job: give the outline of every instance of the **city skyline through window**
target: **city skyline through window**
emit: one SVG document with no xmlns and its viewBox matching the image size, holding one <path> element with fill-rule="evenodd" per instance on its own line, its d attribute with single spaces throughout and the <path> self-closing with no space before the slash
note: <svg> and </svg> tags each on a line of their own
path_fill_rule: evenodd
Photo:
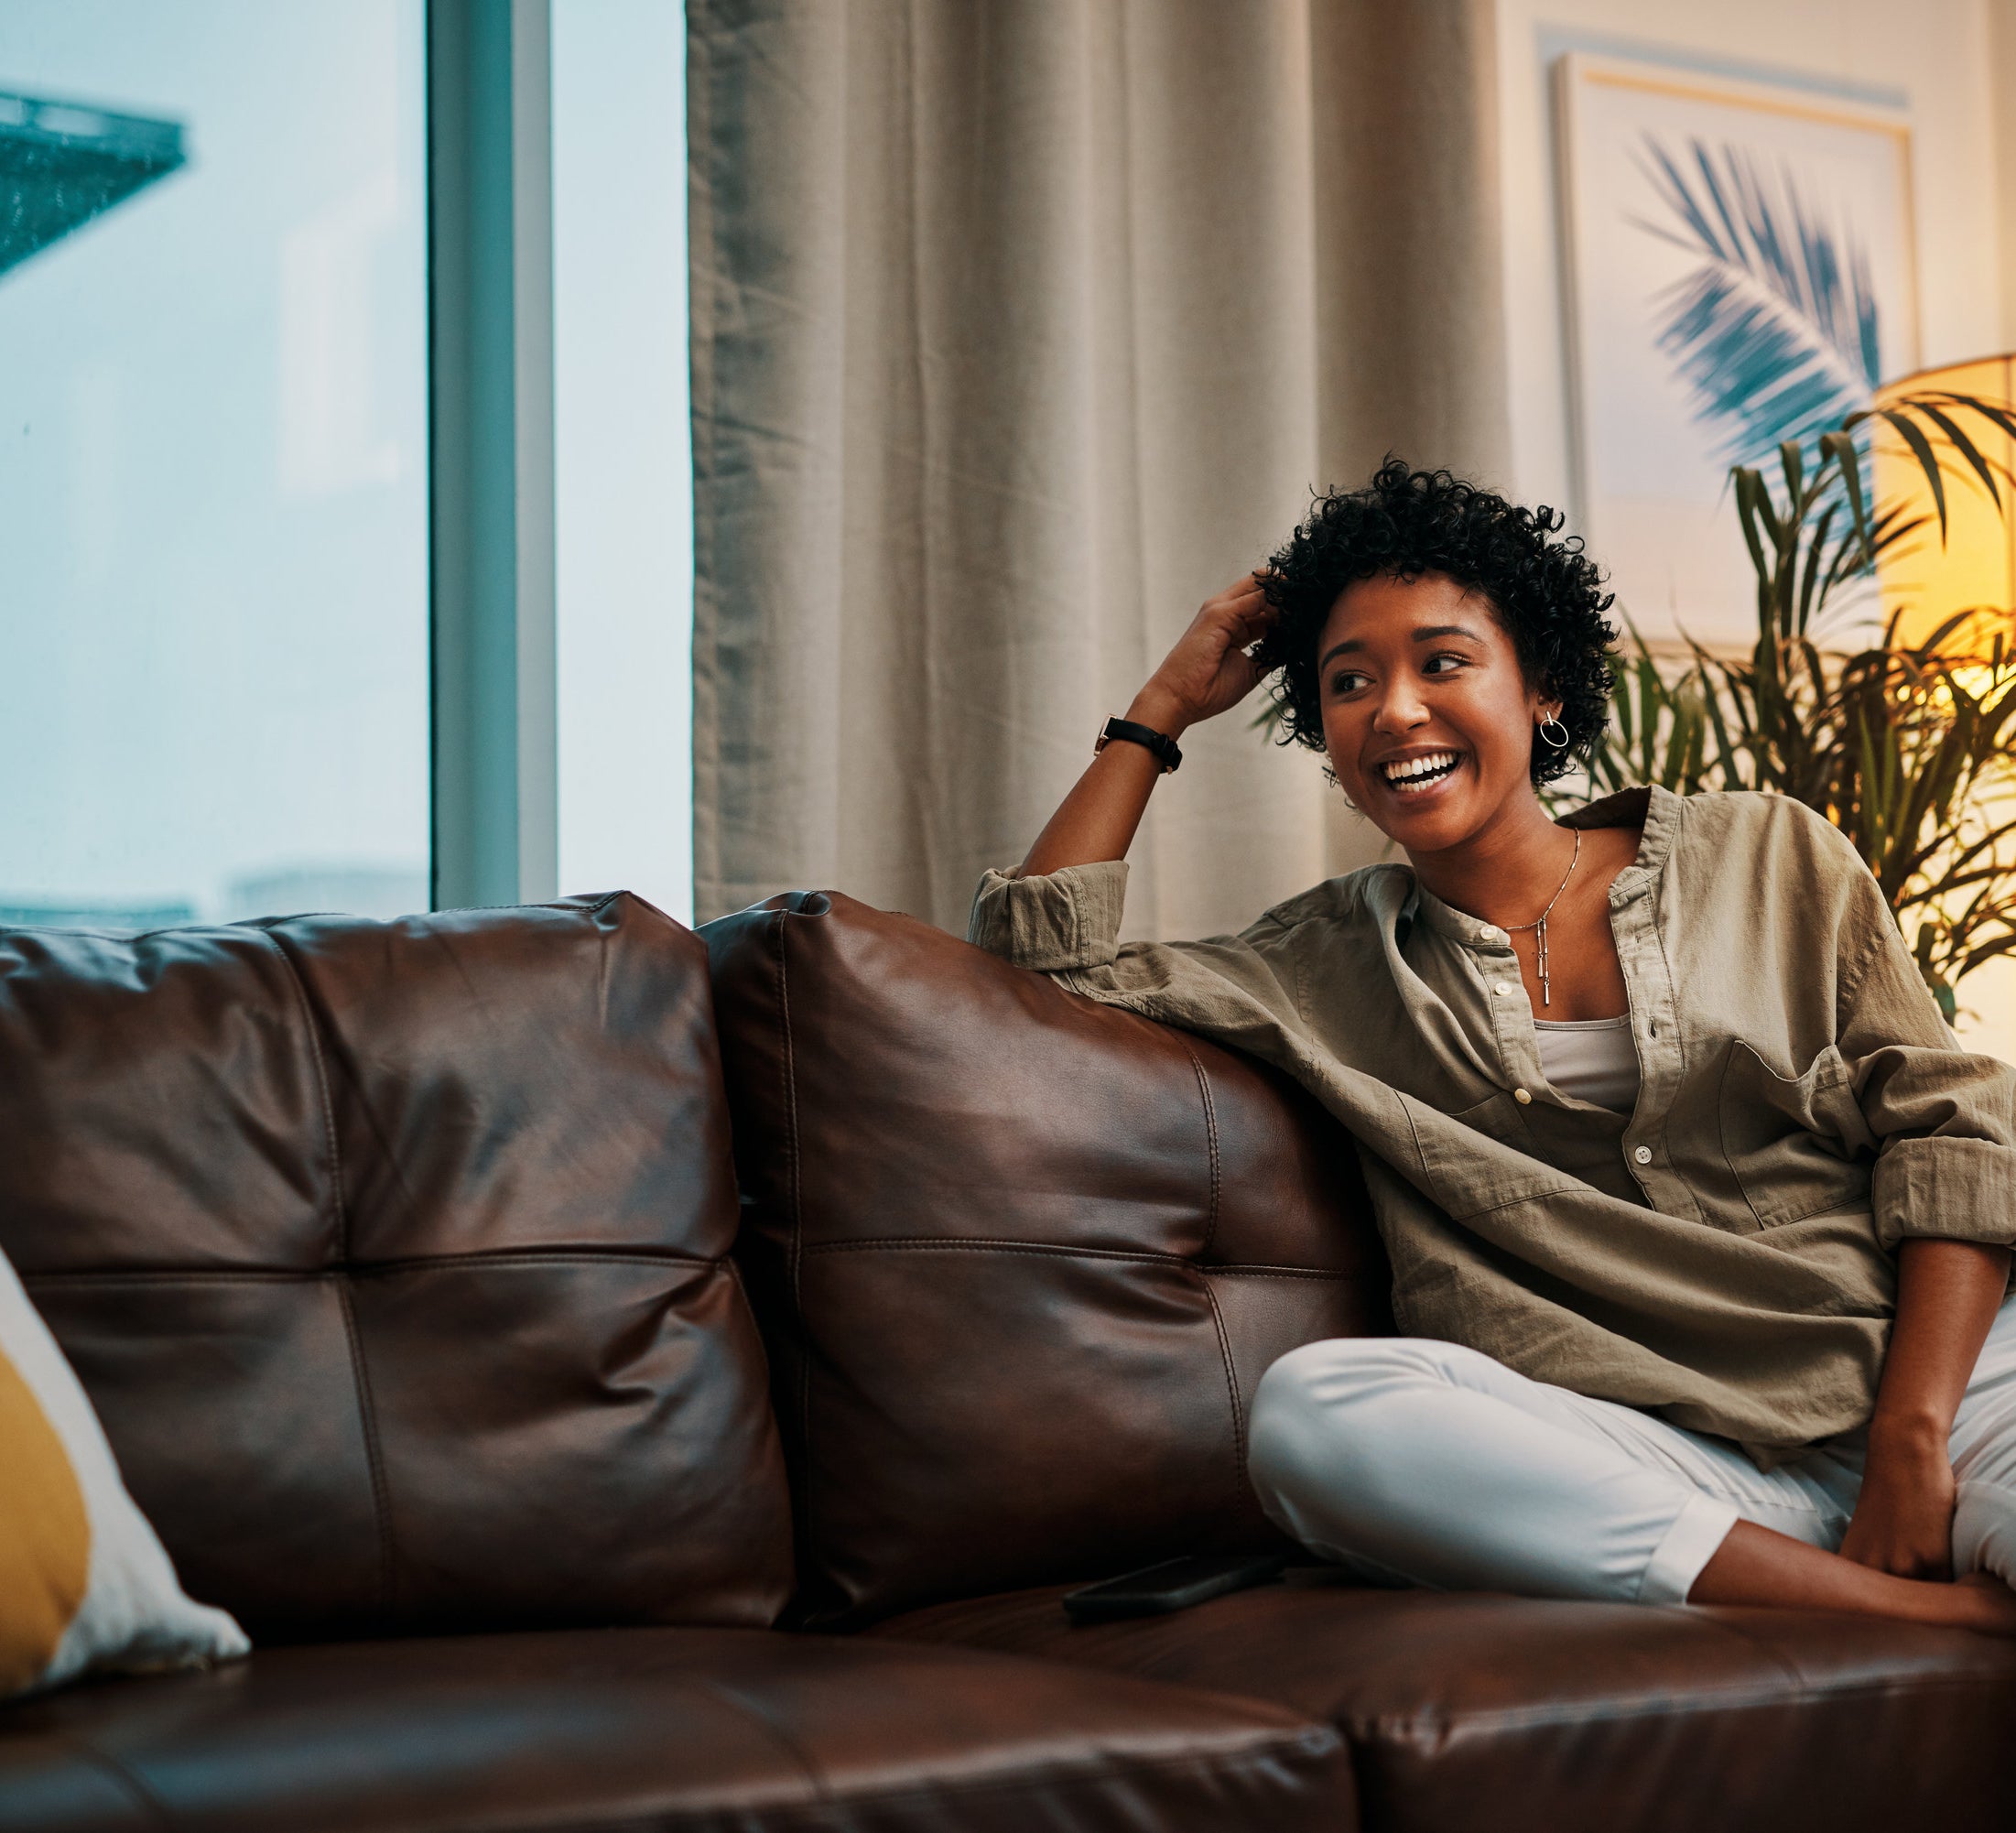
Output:
<svg viewBox="0 0 2016 1833">
<path fill-rule="evenodd" d="M 118 192 L 0 271 L 0 343 L 20 354 L 0 373 L 0 517 L 9 661 L 0 675 L 0 920 L 147 927 L 321 907 L 382 916 L 426 907 L 428 862 L 428 428 L 424 11 L 412 0 L 259 8 L 219 0 L 12 0 L 0 60 L 0 124 L 10 180 L 65 152 Z M 119 116 L 180 155 L 128 184 L 106 136 Z"/>
</svg>

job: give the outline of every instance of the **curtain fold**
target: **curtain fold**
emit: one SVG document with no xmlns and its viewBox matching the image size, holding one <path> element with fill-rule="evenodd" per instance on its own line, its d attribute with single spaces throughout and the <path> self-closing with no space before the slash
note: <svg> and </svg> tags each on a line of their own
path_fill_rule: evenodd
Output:
<svg viewBox="0 0 2016 1833">
<path fill-rule="evenodd" d="M 826 885 L 959 929 L 981 868 L 1015 862 L 1086 762 L 1099 721 L 1125 704 L 1204 598 L 1265 557 L 1306 510 L 1311 488 L 1361 481 L 1384 450 L 1501 479 L 1506 447 L 1490 12 L 1485 0 L 688 0 L 695 567 L 695 902 L 702 920 L 786 887 Z M 1129 935 L 1200 934 L 1237 927 L 1270 903 L 1370 852 L 1312 757 L 1271 746 L 1239 711 L 1186 736 L 1186 768 L 1160 789 L 1133 855 Z"/>
</svg>

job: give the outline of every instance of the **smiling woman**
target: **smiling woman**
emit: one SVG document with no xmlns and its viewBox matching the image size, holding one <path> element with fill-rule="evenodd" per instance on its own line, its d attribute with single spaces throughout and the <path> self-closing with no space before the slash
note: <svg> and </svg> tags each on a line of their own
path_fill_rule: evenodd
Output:
<svg viewBox="0 0 2016 1833">
<path fill-rule="evenodd" d="M 1629 789 L 1555 821 L 1537 791 L 1602 734 L 1611 678 L 1601 576 L 1554 513 L 1390 461 L 1365 489 L 1325 495 L 1270 563 L 1205 603 L 1014 873 L 987 873 L 974 904 L 971 938 L 1084 994 L 1255 1054 L 1299 1079 L 1355 1133 L 1394 1274 L 1393 1312 L 1407 1338 L 1309 1344 L 1276 1363 L 1255 1394 L 1250 1471 L 1269 1514 L 1315 1553 L 1374 1578 L 1562 1597 L 1811 1606 L 2016 1632 L 2016 1422 L 1993 1402 L 2016 1368 L 2016 1302 L 2003 1306 L 2016 1213 L 2016 1070 L 1961 1051 L 1935 1010 L 1876 883 L 1838 829 L 1791 798 Z M 1333 780 L 1404 854 L 1277 904 L 1235 937 L 1120 946 L 1128 844 L 1182 732 L 1234 706 L 1272 673 L 1285 738 L 1326 754 Z"/>
</svg>

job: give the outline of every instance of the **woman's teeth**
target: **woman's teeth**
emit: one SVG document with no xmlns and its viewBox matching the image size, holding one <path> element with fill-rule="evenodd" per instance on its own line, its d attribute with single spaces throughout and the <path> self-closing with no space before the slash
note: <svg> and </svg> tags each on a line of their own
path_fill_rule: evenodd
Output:
<svg viewBox="0 0 2016 1833">
<path fill-rule="evenodd" d="M 1404 794 L 1418 793 L 1446 777 L 1458 765 L 1458 754 L 1451 752 L 1441 752 L 1392 762 L 1382 767 L 1387 782 L 1397 791 Z"/>
</svg>

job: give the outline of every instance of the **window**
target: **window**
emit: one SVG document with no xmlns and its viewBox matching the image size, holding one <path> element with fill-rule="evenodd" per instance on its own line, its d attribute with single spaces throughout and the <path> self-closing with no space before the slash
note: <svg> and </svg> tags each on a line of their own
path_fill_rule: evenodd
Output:
<svg viewBox="0 0 2016 1833">
<path fill-rule="evenodd" d="M 557 725 L 559 887 L 565 892 L 631 887 L 684 922 L 692 917 L 690 716 L 692 541 L 687 269 L 684 7 L 659 0 L 557 0 L 552 9 L 551 105 L 553 169 Z"/>
<path fill-rule="evenodd" d="M 0 920 L 146 926 L 320 907 L 381 916 L 426 907 L 428 864 L 428 385 L 423 10 L 417 0 L 331 0 L 260 7 L 216 0 L 8 0 L 0 52 L 0 175 L 15 201 L 0 257 L 0 597 L 6 637 L 0 688 Z"/>
</svg>

